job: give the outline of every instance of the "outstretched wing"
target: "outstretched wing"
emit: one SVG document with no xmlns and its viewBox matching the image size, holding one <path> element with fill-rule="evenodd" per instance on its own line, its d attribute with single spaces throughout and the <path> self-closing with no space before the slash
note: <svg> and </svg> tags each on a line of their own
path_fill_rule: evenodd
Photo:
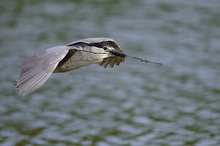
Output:
<svg viewBox="0 0 220 146">
<path fill-rule="evenodd" d="M 69 50 L 69 47 L 67 46 L 56 46 L 58 47 L 53 47 L 46 50 L 31 57 L 24 60 L 21 68 L 20 75 L 19 75 L 17 80 L 16 85 L 18 89 L 20 94 L 24 95 L 28 94 L 41 86 L 49 77 L 57 66 L 60 61 L 65 57 Z"/>
</svg>

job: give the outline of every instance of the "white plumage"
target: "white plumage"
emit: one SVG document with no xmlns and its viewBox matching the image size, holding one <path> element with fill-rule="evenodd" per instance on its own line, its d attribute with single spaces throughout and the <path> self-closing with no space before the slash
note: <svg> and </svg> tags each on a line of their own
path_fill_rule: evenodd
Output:
<svg viewBox="0 0 220 146">
<path fill-rule="evenodd" d="M 25 95 L 30 93 L 41 86 L 48 79 L 52 73 L 65 72 L 83 67 L 92 64 L 98 64 L 106 68 L 107 66 L 114 67 L 114 65 L 118 65 L 123 62 L 126 57 L 128 57 L 139 60 L 142 62 L 158 64 L 161 65 L 160 63 L 153 62 L 136 57 L 128 55 L 122 52 L 122 50 L 118 44 L 113 39 L 109 38 L 87 38 L 77 41 L 73 42 L 67 45 L 53 47 L 39 53 L 35 55 L 24 60 L 22 65 L 21 70 L 16 83 L 16 87 L 18 88 L 20 94 Z"/>
<path fill-rule="evenodd" d="M 62 46 L 58 46 L 50 48 L 35 55 L 24 60 L 21 69 L 20 74 L 18 77 L 16 84 L 20 94 L 24 95 L 28 94 L 38 88 L 49 78 L 52 73 L 64 72 L 76 69 L 85 66 L 92 64 L 98 64 L 106 68 L 108 65 L 112 68 L 115 64 L 118 65 L 124 61 L 125 55 L 122 51 L 118 44 L 112 39 L 108 38 L 89 38 L 77 41 L 70 44 Z M 114 53 L 115 52 L 118 54 L 114 55 Z"/>
</svg>

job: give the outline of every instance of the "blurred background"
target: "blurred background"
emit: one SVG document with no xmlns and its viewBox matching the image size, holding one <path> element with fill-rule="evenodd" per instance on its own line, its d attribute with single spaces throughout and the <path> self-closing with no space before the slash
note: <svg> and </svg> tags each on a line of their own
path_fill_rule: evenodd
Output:
<svg viewBox="0 0 220 146">
<path fill-rule="evenodd" d="M 68 0 L 64 1 L 60 0 L 37 1 L 33 0 L 1 0 L 0 5 L 0 116 L 0 146 L 43 146 L 47 145 L 56 146 L 65 146 L 69 145 L 84 146 L 169 146 L 216 146 L 220 144 L 220 34 L 220 5 L 219 0 L 186 0 L 182 1 L 172 0 L 105 0 L 101 1 L 97 0 Z M 144 63 L 129 58 L 118 67 L 104 69 L 96 64 L 63 74 L 53 74 L 45 84 L 28 96 L 19 96 L 14 84 L 19 72 L 23 59 L 50 47 L 66 44 L 86 37 L 111 37 L 119 43 L 125 53 L 153 61 L 162 62 L 162 66 Z"/>
</svg>

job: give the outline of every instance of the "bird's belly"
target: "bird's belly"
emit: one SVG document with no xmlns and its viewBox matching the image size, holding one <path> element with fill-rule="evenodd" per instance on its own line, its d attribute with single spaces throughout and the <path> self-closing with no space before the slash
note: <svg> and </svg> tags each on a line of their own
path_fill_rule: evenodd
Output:
<svg viewBox="0 0 220 146">
<path fill-rule="evenodd" d="M 108 54 L 103 52 L 95 53 L 96 52 L 90 53 L 92 52 L 77 51 L 71 58 L 67 60 L 57 72 L 64 72 L 76 69 L 92 64 L 96 64 L 100 62 L 105 58 L 109 56 Z"/>
</svg>

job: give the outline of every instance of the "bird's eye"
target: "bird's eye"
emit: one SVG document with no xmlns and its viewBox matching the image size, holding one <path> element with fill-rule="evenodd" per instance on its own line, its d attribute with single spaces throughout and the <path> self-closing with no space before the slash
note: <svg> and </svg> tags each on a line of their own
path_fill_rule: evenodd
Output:
<svg viewBox="0 0 220 146">
<path fill-rule="evenodd" d="M 109 48 L 107 47 L 103 47 L 104 50 L 107 50 Z"/>
</svg>

